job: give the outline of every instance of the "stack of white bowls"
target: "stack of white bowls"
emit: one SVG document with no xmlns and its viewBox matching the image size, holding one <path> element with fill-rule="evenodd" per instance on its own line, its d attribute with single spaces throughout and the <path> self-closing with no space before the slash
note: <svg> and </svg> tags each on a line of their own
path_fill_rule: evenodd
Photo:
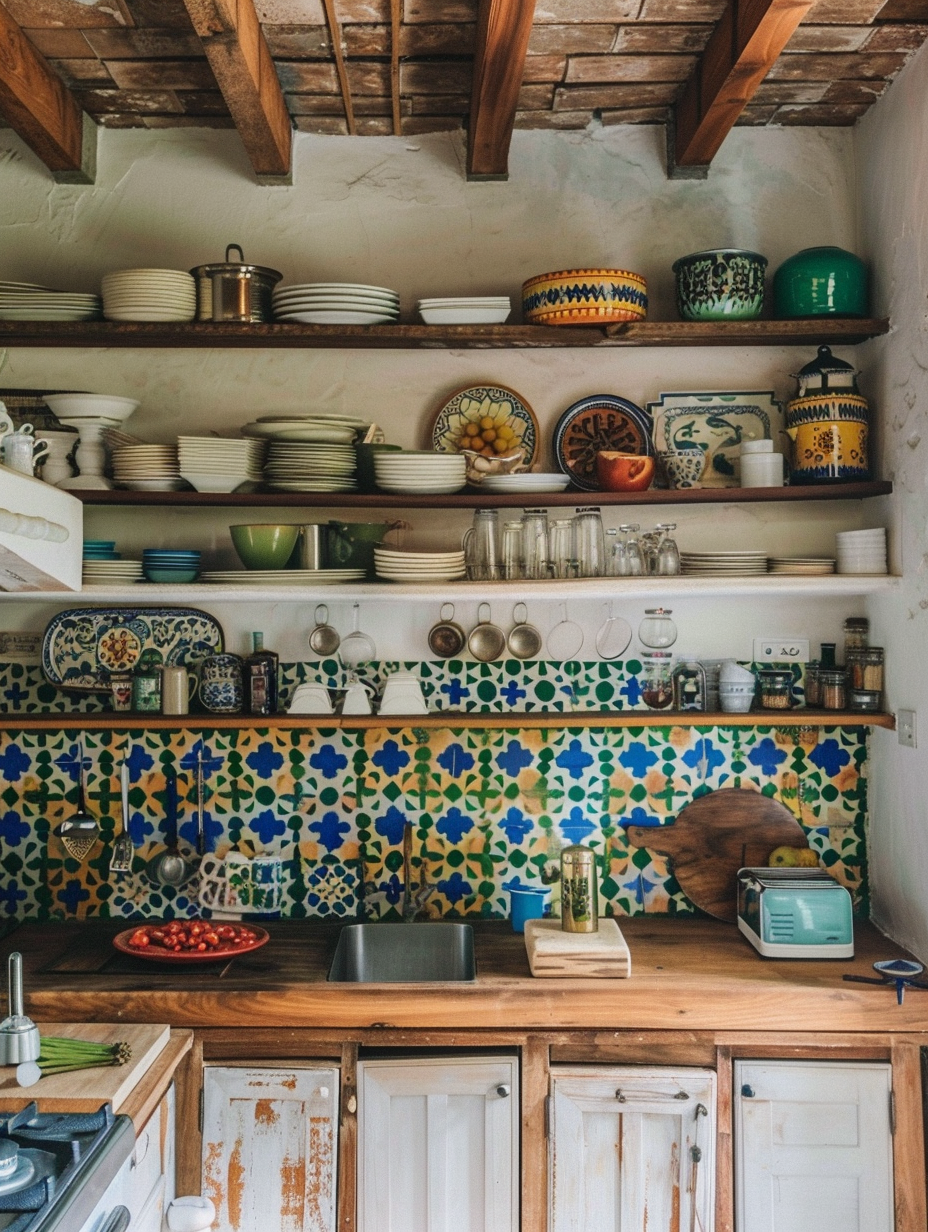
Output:
<svg viewBox="0 0 928 1232">
<path fill-rule="evenodd" d="M 441 552 L 407 551 L 374 547 L 375 573 L 380 579 L 397 582 L 430 582 L 460 580 L 466 576 L 464 551 L 460 550 Z"/>
<path fill-rule="evenodd" d="M 261 482 L 264 451 L 263 442 L 255 439 L 222 439 L 214 437 L 180 436 L 177 443 L 179 473 L 194 489 L 201 492 L 230 493 L 246 482 Z"/>
<path fill-rule="evenodd" d="M 274 318 L 279 321 L 310 324 L 348 325 L 353 324 L 362 325 L 392 323 L 398 320 L 400 305 L 398 293 L 391 289 L 360 284 L 319 283 L 315 284 L 297 284 L 276 288 L 273 293 Z"/>
<path fill-rule="evenodd" d="M 402 494 L 433 494 L 448 495 L 460 491 L 466 485 L 466 458 L 460 454 L 448 454 L 425 451 L 377 451 L 374 456 L 374 466 L 376 485 L 381 491 Z"/>
<path fill-rule="evenodd" d="M 179 471 L 177 444 L 141 444 L 120 447 L 112 451 L 113 476 L 119 486 L 138 491 L 175 491 L 183 488 L 186 484 Z"/>
<path fill-rule="evenodd" d="M 885 527 L 836 533 L 837 573 L 842 574 L 884 574 L 888 573 L 886 532 Z"/>
<path fill-rule="evenodd" d="M 753 672 L 732 661 L 727 661 L 722 664 L 719 674 L 719 694 L 721 710 L 727 713 L 746 713 L 750 711 L 754 698 L 756 686 L 756 679 Z"/>
<path fill-rule="evenodd" d="M 511 303 L 509 297 L 497 296 L 495 297 L 457 297 L 422 299 L 417 302 L 417 309 L 424 323 L 434 325 L 465 324 L 500 324 L 506 321 L 511 311 Z"/>
<path fill-rule="evenodd" d="M 142 268 L 114 271 L 105 275 L 101 283 L 104 316 L 109 320 L 131 322 L 186 322 L 194 320 L 196 313 L 196 281 L 187 271 Z"/>
</svg>

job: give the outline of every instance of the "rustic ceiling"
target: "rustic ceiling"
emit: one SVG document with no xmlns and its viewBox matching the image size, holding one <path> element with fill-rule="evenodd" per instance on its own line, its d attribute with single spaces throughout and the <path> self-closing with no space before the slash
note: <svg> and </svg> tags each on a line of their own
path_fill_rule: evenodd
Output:
<svg viewBox="0 0 928 1232">
<path fill-rule="evenodd" d="M 365 0 L 253 0 L 293 127 L 301 131 L 332 134 L 385 135 L 393 133 L 398 115 L 405 136 L 466 127 L 472 106 L 475 39 L 481 38 L 477 0 L 392 0 Z M 688 82 L 698 81 L 706 45 L 734 0 L 537 0 L 524 25 L 529 38 L 514 113 L 515 128 L 581 129 L 590 124 L 667 123 Z M 2 0 L 2 6 L 89 116 L 106 127 L 234 126 L 229 106 L 204 49 L 203 29 L 192 22 L 200 0 Z M 764 66 L 755 90 L 739 105 L 736 123 L 744 125 L 851 125 L 866 111 L 928 34 L 928 0 L 816 0 L 790 35 L 780 55 Z M 332 53 L 340 39 L 342 56 Z"/>
</svg>

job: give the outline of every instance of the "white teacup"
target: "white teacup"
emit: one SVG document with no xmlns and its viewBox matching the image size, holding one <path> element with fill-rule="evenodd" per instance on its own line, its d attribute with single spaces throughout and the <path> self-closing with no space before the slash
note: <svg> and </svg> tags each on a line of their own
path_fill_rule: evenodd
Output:
<svg viewBox="0 0 928 1232">
<path fill-rule="evenodd" d="M 294 691 L 288 710 L 289 714 L 316 715 L 328 715 L 334 713 L 330 693 L 323 683 L 307 682 L 298 685 Z"/>
<path fill-rule="evenodd" d="M 33 425 L 26 423 L 14 432 L 4 435 L 1 446 L 4 466 L 28 476 L 34 476 L 35 464 L 43 459 L 49 447 L 47 441 L 35 439 L 33 435 Z"/>
<path fill-rule="evenodd" d="M 210 854 L 204 856 L 200 863 L 198 897 L 201 906 L 208 909 L 214 919 L 239 919 L 243 913 L 271 913 L 279 910 L 282 898 L 282 862 L 278 856 L 261 856 L 249 857 L 237 852 L 230 852 L 224 860 Z"/>
<path fill-rule="evenodd" d="M 423 715 L 429 713 L 419 680 L 414 674 L 407 672 L 396 672 L 387 679 L 378 710 L 380 714 L 397 715 Z"/>
</svg>

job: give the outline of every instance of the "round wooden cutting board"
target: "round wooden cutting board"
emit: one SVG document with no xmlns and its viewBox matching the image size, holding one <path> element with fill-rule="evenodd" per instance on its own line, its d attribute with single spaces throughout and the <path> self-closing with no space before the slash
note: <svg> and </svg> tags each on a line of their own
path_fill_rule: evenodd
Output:
<svg viewBox="0 0 928 1232">
<path fill-rule="evenodd" d="M 668 857 L 675 877 L 683 891 L 694 905 L 713 917 L 732 922 L 736 920 L 737 870 L 746 866 L 766 866 L 771 852 L 778 846 L 808 847 L 805 833 L 793 814 L 781 803 L 755 791 L 743 789 L 722 789 L 700 797 L 684 807 L 673 824 L 662 827 L 628 826 L 626 833 L 631 844 Z"/>
</svg>

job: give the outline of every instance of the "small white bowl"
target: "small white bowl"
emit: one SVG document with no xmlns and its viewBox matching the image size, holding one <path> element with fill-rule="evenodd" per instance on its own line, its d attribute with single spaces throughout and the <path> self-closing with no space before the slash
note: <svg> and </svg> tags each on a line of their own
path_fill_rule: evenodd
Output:
<svg viewBox="0 0 928 1232">
<path fill-rule="evenodd" d="M 753 693 L 742 695 L 727 695 L 720 692 L 720 704 L 722 712 L 727 713 L 746 713 L 750 711 L 753 701 Z"/>
<path fill-rule="evenodd" d="M 112 395 L 74 392 L 45 395 L 45 401 L 56 416 L 74 419 L 104 417 L 113 422 L 122 422 L 130 416 L 140 404 L 138 400 Z"/>
</svg>

